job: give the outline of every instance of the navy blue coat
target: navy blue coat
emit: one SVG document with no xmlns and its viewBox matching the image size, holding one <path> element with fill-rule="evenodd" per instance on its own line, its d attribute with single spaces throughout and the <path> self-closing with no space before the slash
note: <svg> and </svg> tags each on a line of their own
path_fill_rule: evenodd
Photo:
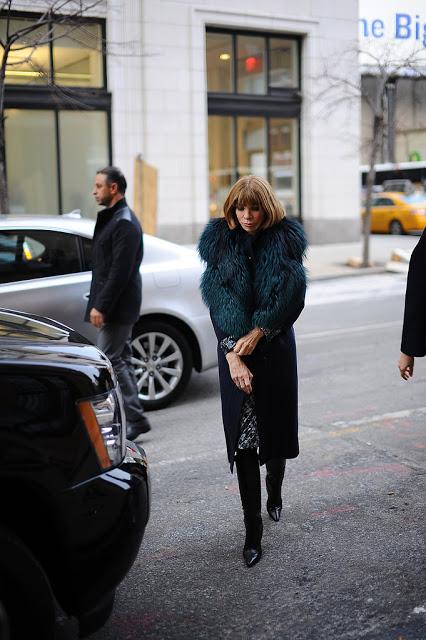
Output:
<svg viewBox="0 0 426 640">
<path fill-rule="evenodd" d="M 269 342 L 262 338 L 252 355 L 243 358 L 254 377 L 252 382 L 259 436 L 259 456 L 261 464 L 275 457 L 294 458 L 299 454 L 298 435 L 298 392 L 296 346 L 292 325 L 303 309 L 306 286 L 306 278 L 302 263 L 306 243 L 302 227 L 297 222 L 285 220 L 259 233 L 252 247 L 252 255 L 248 255 L 244 231 L 240 228 L 229 230 L 225 219 L 214 219 L 208 224 L 200 239 L 199 252 L 206 265 L 201 284 L 203 299 L 209 307 L 213 324 L 219 343 L 223 338 L 232 335 L 236 340 L 255 326 L 272 329 L 281 329 L 280 333 Z M 239 435 L 241 410 L 245 394 L 232 382 L 226 358 L 218 343 L 218 359 L 223 421 L 229 462 L 232 470 Z"/>
<path fill-rule="evenodd" d="M 407 355 L 418 357 L 424 357 L 426 354 L 426 229 L 422 235 L 411 256 L 407 280 L 403 329 L 401 347 L 401 351 Z"/>
<path fill-rule="evenodd" d="M 143 236 L 141 227 L 139 222 L 123 198 L 112 207 L 99 212 L 95 228 L 92 249 L 92 278 L 88 304 L 86 311 L 85 320 L 89 321 L 90 309 L 95 308 L 104 314 L 106 322 L 121 324 L 133 324 L 139 319 L 142 297 L 142 283 L 139 269 L 143 256 Z"/>
</svg>

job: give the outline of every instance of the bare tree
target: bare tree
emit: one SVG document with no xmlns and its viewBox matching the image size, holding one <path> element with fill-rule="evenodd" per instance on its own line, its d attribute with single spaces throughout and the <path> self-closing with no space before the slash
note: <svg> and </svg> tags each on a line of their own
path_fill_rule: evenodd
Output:
<svg viewBox="0 0 426 640">
<path fill-rule="evenodd" d="M 393 88 L 399 77 L 426 78 L 424 55 L 417 49 L 402 59 L 394 45 L 383 45 L 379 52 L 366 49 L 358 49 L 356 52 L 358 59 L 368 60 L 368 64 L 361 68 L 361 73 L 357 81 L 350 80 L 345 73 L 344 55 L 340 65 L 341 71 L 335 67 L 331 70 L 324 64 L 324 71 L 321 75 L 321 83 L 322 87 L 315 97 L 323 103 L 322 112 L 328 116 L 339 106 L 345 102 L 349 104 L 355 100 L 363 100 L 370 110 L 371 114 L 371 127 L 366 142 L 366 147 L 368 158 L 368 171 L 366 181 L 365 208 L 362 224 L 363 243 L 362 256 L 362 267 L 370 266 L 370 242 L 371 212 L 373 189 L 376 173 L 375 165 L 379 159 L 380 152 L 388 138 L 389 130 L 388 105 L 388 90 L 391 85 Z M 362 80 L 363 73 L 373 78 L 374 82 L 366 84 Z M 350 54 L 353 60 L 354 50 Z"/>
<path fill-rule="evenodd" d="M 81 18 L 90 14 L 97 7 L 104 4 L 104 0 L 44 0 L 43 12 L 35 15 L 34 20 L 28 21 L 27 25 L 14 29 L 13 22 L 15 16 L 13 12 L 13 0 L 4 0 L 0 5 L 3 27 L 0 42 L 1 51 L 0 56 L 0 213 L 9 213 L 10 208 L 6 176 L 5 135 L 5 107 L 6 71 L 18 65 L 28 64 L 41 77 L 47 73 L 35 62 L 35 54 L 40 47 L 49 45 L 56 39 L 71 35 L 73 31 L 81 27 Z M 10 60 L 15 54 L 22 55 L 17 62 Z M 56 28 L 59 24 L 63 26 L 59 36 Z M 47 83 L 52 85 L 52 78 L 46 77 Z"/>
</svg>

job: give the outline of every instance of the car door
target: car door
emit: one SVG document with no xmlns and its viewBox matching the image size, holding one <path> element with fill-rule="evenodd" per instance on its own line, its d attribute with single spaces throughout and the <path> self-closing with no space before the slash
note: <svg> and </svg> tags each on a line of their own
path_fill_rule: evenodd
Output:
<svg viewBox="0 0 426 640">
<path fill-rule="evenodd" d="M 94 333 L 89 324 L 83 321 L 87 302 L 87 293 L 90 287 L 91 273 L 83 270 L 81 246 L 78 236 L 63 231 L 36 229 L 13 229 L 0 231 L 0 304 L 4 307 L 46 316 L 70 326 L 93 341 Z"/>
<path fill-rule="evenodd" d="M 383 212 L 382 217 L 383 223 L 381 226 L 381 231 L 385 233 L 389 233 L 390 225 L 393 219 L 399 219 L 398 211 L 394 201 L 391 197 L 387 196 L 382 198 L 382 208 Z"/>
<path fill-rule="evenodd" d="M 380 227 L 381 218 L 380 199 L 375 197 L 372 201 L 371 210 L 371 228 L 370 226 L 372 232 L 378 232 L 381 230 Z"/>
</svg>

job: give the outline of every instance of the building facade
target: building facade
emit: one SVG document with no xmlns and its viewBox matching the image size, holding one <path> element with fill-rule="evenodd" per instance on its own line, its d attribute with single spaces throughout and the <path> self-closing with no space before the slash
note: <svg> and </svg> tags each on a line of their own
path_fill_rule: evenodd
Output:
<svg viewBox="0 0 426 640">
<path fill-rule="evenodd" d="M 360 0 L 359 7 L 360 17 L 359 21 L 360 59 L 362 78 L 362 108 L 361 161 L 364 166 L 368 163 L 371 145 L 373 121 L 373 111 L 369 103 L 374 103 L 381 91 L 380 86 L 384 80 L 383 99 L 383 111 L 384 121 L 382 142 L 377 163 L 405 163 L 426 161 L 426 111 L 424 107 L 426 96 L 426 9 L 423 0 Z M 377 65 L 378 59 L 382 65 Z"/>
<path fill-rule="evenodd" d="M 252 173 L 268 178 L 290 215 L 302 220 L 311 242 L 351 241 L 359 238 L 359 152 L 360 118 L 359 101 L 347 99 L 344 88 L 335 87 L 330 101 L 331 70 L 344 61 L 346 79 L 359 83 L 358 50 L 358 1 L 335 3 L 330 0 L 262 0 L 217 0 L 214 4 L 207 0 L 115 0 L 97 5 L 79 27 L 59 34 L 44 52 L 39 47 L 30 67 L 16 65 L 8 69 L 6 99 L 6 156 L 12 211 L 66 211 L 79 208 L 84 215 L 96 215 L 90 192 L 95 169 L 111 161 L 120 166 L 129 178 L 129 200 L 132 204 L 135 160 L 139 156 L 158 170 L 157 235 L 182 243 L 194 242 L 210 216 L 219 216 L 226 192 L 238 177 Z M 20 2 L 15 20 L 31 20 L 37 8 L 34 3 Z"/>
</svg>

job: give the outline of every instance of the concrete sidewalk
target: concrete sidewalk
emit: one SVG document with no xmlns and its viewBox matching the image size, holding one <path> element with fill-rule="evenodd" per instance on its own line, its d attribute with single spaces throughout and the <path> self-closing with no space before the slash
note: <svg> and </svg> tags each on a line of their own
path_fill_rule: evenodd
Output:
<svg viewBox="0 0 426 640">
<path fill-rule="evenodd" d="M 392 252 L 396 249 L 401 249 L 410 254 L 419 240 L 419 236 L 396 236 L 375 234 L 370 237 L 370 259 L 374 266 L 367 268 L 359 268 L 347 266 L 346 262 L 349 257 L 362 257 L 362 241 L 351 243 L 315 245 L 309 247 L 305 264 L 308 270 L 310 280 L 328 279 L 345 276 L 362 275 L 385 272 L 387 263 L 390 259 Z"/>
</svg>

